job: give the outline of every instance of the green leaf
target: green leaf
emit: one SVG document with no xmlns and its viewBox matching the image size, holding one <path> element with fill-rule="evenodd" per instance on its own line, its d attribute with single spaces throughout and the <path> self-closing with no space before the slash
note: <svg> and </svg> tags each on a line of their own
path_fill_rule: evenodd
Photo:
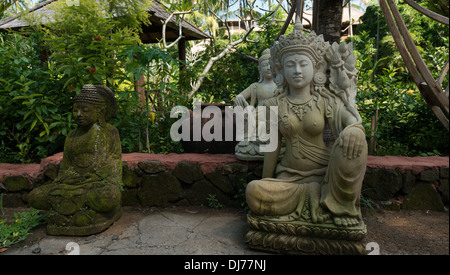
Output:
<svg viewBox="0 0 450 275">
<path fill-rule="evenodd" d="M 28 96 L 17 96 L 12 99 L 13 101 L 21 99 L 28 99 Z"/>
<path fill-rule="evenodd" d="M 33 130 L 36 125 L 36 124 L 38 120 L 39 119 L 35 119 L 31 125 L 29 131 L 30 132 Z"/>
<path fill-rule="evenodd" d="M 31 110 L 24 116 L 23 120 L 25 121 L 28 117 L 29 115 L 35 112 L 35 110 Z"/>
</svg>

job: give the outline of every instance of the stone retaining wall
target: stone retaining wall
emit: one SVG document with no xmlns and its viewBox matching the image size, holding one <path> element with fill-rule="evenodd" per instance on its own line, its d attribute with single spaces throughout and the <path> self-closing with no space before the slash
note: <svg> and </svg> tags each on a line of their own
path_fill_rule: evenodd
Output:
<svg viewBox="0 0 450 275">
<path fill-rule="evenodd" d="M 219 203 L 226 206 L 237 207 L 243 206 L 245 201 L 244 195 L 245 185 L 249 181 L 262 178 L 262 162 L 245 162 L 237 160 L 234 155 L 190 154 L 174 154 L 164 155 L 133 153 L 123 155 L 123 181 L 122 204 L 126 206 L 138 206 L 200 205 L 215 206 Z M 369 156 L 367 170 L 363 184 L 362 193 L 363 202 L 380 202 L 398 208 L 415 209 L 444 210 L 444 204 L 448 206 L 448 189 L 449 157 L 375 157 Z M 3 199 L 3 207 L 18 207 L 27 205 L 27 195 L 29 191 L 41 185 L 50 183 L 57 175 L 62 152 L 44 160 L 39 164 L 0 164 L 0 189 Z"/>
</svg>

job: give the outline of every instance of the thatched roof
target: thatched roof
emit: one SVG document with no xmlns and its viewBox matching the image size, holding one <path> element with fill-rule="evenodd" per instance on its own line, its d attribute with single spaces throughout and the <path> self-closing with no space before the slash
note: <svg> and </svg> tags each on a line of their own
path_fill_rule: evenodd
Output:
<svg viewBox="0 0 450 275">
<path fill-rule="evenodd" d="M 169 16 L 170 14 L 165 11 L 161 3 L 155 0 L 153 0 L 151 6 L 148 11 L 151 15 L 150 20 L 152 24 L 151 26 L 143 26 L 143 33 L 141 33 L 141 40 L 145 43 L 153 43 L 162 38 L 162 26 L 164 22 Z M 186 40 L 197 40 L 209 38 L 209 35 L 205 33 L 190 23 L 183 20 L 182 25 L 183 35 Z M 53 11 L 46 6 L 57 0 L 48 0 L 39 4 L 38 4 L 29 10 L 28 13 L 33 13 L 39 18 L 45 18 L 51 22 L 53 22 Z M 23 21 L 17 16 L 11 16 L 0 20 L 0 30 L 11 29 L 17 29 L 29 26 L 27 22 Z M 178 36 L 179 29 L 174 17 L 173 17 L 167 25 L 166 32 L 166 40 L 170 42 L 175 40 Z M 41 22 L 44 24 L 47 22 Z"/>
</svg>

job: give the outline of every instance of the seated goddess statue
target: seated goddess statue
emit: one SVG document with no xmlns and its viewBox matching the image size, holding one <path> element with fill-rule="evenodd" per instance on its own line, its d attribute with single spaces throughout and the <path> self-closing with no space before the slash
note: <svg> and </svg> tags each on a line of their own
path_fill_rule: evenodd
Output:
<svg viewBox="0 0 450 275">
<path fill-rule="evenodd" d="M 238 95 L 236 97 L 234 103 L 235 108 L 240 106 L 244 109 L 249 106 L 256 108 L 248 115 L 246 124 L 248 127 L 244 134 L 244 139 L 237 144 L 235 148 L 235 154 L 238 159 L 246 161 L 249 160 L 264 160 L 264 153 L 260 151 L 260 144 L 268 143 L 268 135 L 260 130 L 264 128 L 258 128 L 258 123 L 265 123 L 266 118 L 262 112 L 257 112 L 262 110 L 260 107 L 258 110 L 257 106 L 264 106 L 267 99 L 275 96 L 276 90 L 276 85 L 273 80 L 272 71 L 270 67 L 270 49 L 266 49 L 262 53 L 259 59 L 258 66 L 260 77 L 259 81 L 252 84 Z M 250 104 L 247 102 L 250 98 Z"/>
<path fill-rule="evenodd" d="M 354 242 L 362 239 L 366 232 L 360 209 L 360 191 L 366 168 L 367 152 L 366 136 L 354 99 L 356 94 L 355 57 L 352 53 L 352 44 L 331 45 L 313 32 L 309 35 L 305 34 L 301 23 L 296 23 L 293 32 L 286 36 L 282 36 L 271 48 L 271 66 L 276 76 L 275 82 L 278 88 L 278 95 L 266 101 L 266 106 L 278 106 L 278 114 L 271 114 L 278 125 L 278 148 L 273 152 L 265 153 L 263 173 L 262 179 L 251 181 L 246 188 L 246 201 L 251 211 L 248 218 L 252 230 L 247 235 L 247 241 L 253 248 L 286 253 L 365 253 L 364 247 Z M 336 141 L 330 149 L 324 144 L 323 133 L 327 123 L 331 129 Z M 282 136 L 285 140 L 286 150 L 284 156 L 278 161 Z"/>
<path fill-rule="evenodd" d="M 78 236 L 94 234 L 103 231 L 119 218 L 121 214 L 121 193 L 120 188 L 122 180 L 122 166 L 121 145 L 118 130 L 107 122 L 114 114 L 116 109 L 116 102 L 113 92 L 105 86 L 88 84 L 82 88 L 82 92 L 74 97 L 73 115 L 77 123 L 78 127 L 68 135 L 65 141 L 63 157 L 57 178 L 50 184 L 44 185 L 30 192 L 28 200 L 30 205 L 37 209 L 48 210 L 48 218 L 47 233 L 53 235 L 74 235 Z"/>
</svg>

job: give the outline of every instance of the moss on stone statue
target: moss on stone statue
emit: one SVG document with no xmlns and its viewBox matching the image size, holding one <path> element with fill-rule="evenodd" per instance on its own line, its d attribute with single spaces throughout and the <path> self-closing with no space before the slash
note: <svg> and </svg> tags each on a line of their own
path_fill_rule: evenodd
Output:
<svg viewBox="0 0 450 275">
<path fill-rule="evenodd" d="M 74 115 L 77 120 L 78 127 L 68 135 L 65 141 L 63 158 L 59 168 L 58 174 L 52 183 L 33 190 L 29 195 L 29 202 L 31 206 L 40 209 L 53 211 L 47 227 L 49 234 L 64 235 L 81 235 L 98 233 L 114 222 L 121 214 L 122 165 L 122 158 L 119 131 L 112 125 L 106 122 L 109 116 L 113 114 L 115 106 L 113 93 L 108 88 L 103 86 L 85 85 L 81 93 L 74 98 Z M 105 102 L 105 106 L 101 106 L 100 102 Z M 48 176 L 54 176 L 55 172 Z"/>
</svg>

